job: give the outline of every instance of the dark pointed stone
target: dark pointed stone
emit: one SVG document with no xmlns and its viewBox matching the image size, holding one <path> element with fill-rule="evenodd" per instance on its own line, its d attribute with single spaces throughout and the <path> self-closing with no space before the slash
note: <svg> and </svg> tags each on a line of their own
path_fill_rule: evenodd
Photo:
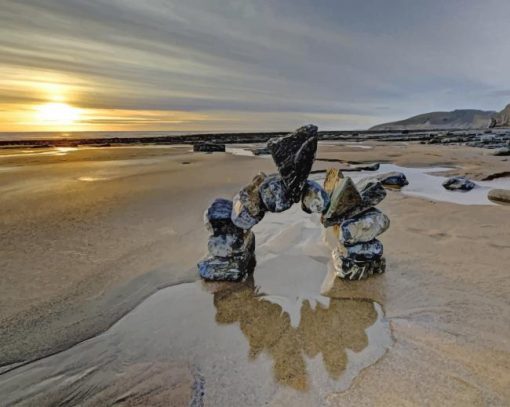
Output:
<svg viewBox="0 0 510 407">
<path fill-rule="evenodd" d="M 271 153 L 287 191 L 289 198 L 294 202 L 299 202 L 303 189 L 313 164 L 317 147 L 318 134 L 317 133 L 317 127 L 313 125 L 307 125 L 286 136 L 278 138 L 272 139 L 268 142 L 268 148 Z"/>
</svg>

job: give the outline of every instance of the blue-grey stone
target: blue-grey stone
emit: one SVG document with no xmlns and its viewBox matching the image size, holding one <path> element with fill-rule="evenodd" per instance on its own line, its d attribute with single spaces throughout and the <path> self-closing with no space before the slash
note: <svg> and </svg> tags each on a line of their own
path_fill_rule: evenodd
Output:
<svg viewBox="0 0 510 407">
<path fill-rule="evenodd" d="M 232 202 L 233 201 L 221 198 L 216 198 L 204 213 L 204 223 L 207 229 L 215 236 L 228 234 L 235 235 L 241 235 L 245 232 L 232 223 L 231 218 L 232 206 Z"/>
<path fill-rule="evenodd" d="M 359 261 L 343 257 L 337 247 L 332 253 L 333 264 L 337 272 L 338 277 L 348 280 L 359 280 L 367 278 L 374 274 L 381 274 L 385 272 L 386 268 L 386 261 L 384 257 L 378 259 L 367 261 Z"/>
<path fill-rule="evenodd" d="M 340 229 L 340 242 L 346 246 L 349 246 L 364 242 L 368 242 L 374 239 L 388 229 L 390 222 L 389 218 L 375 207 L 342 222 Z"/>
<path fill-rule="evenodd" d="M 259 191 L 260 196 L 265 208 L 271 212 L 281 212 L 290 208 L 294 203 L 289 196 L 282 179 L 279 175 L 273 175 L 266 178 L 260 186 Z"/>
<path fill-rule="evenodd" d="M 375 239 L 368 242 L 359 243 L 351 246 L 343 246 L 339 248 L 343 258 L 347 258 L 358 261 L 368 261 L 377 259 L 383 256 L 383 245 L 379 240 Z"/>
<path fill-rule="evenodd" d="M 443 187 L 448 190 L 469 191 L 475 187 L 475 183 L 474 183 L 465 177 L 458 176 L 449 178 L 442 183 Z"/>
<path fill-rule="evenodd" d="M 205 280 L 216 281 L 242 281 L 253 269 L 255 261 L 255 257 L 253 252 L 249 251 L 241 254 L 226 258 L 220 257 L 209 257 L 201 261 L 197 264 L 200 276 Z"/>
<path fill-rule="evenodd" d="M 301 200 L 301 206 L 303 211 L 307 213 L 321 213 L 326 211 L 330 203 L 330 198 L 328 193 L 316 182 L 311 180 L 307 180 L 303 192 Z"/>
<path fill-rule="evenodd" d="M 289 198 L 296 203 L 300 200 L 302 192 L 314 161 L 317 148 L 318 135 L 316 126 L 312 125 L 308 125 L 298 129 L 287 136 L 271 139 L 267 146 L 271 153 L 287 191 Z"/>
<path fill-rule="evenodd" d="M 210 254 L 215 257 L 230 257 L 248 251 L 254 251 L 255 247 L 255 235 L 250 231 L 242 235 L 230 235 L 232 234 L 214 236 L 210 236 L 208 243 L 208 249 Z"/>
<path fill-rule="evenodd" d="M 262 203 L 259 191 L 260 186 L 266 178 L 266 176 L 263 172 L 253 178 L 252 182 L 240 190 L 240 192 L 233 198 L 233 205 L 231 213 L 231 219 L 234 224 L 240 228 L 248 230 L 250 229 L 264 217 L 265 212 L 265 208 Z"/>
<path fill-rule="evenodd" d="M 404 173 L 395 171 L 391 172 L 377 175 L 374 177 L 381 182 L 384 186 L 397 187 L 402 187 L 408 185 L 409 183 Z"/>
<path fill-rule="evenodd" d="M 382 200 L 386 197 L 387 193 L 384 187 L 381 182 L 376 179 L 369 177 L 370 178 L 365 178 L 357 182 L 356 186 L 360 194 L 362 201 L 362 207 L 366 209 L 366 208 L 378 205 Z"/>
</svg>

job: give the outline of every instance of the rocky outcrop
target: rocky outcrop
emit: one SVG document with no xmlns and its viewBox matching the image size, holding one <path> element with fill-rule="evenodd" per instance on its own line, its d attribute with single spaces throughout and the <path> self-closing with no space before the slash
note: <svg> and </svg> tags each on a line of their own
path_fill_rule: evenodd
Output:
<svg viewBox="0 0 510 407">
<path fill-rule="evenodd" d="M 492 122 L 490 127 L 510 127 L 510 104 L 508 104 L 503 110 L 496 114 L 492 117 Z"/>
</svg>

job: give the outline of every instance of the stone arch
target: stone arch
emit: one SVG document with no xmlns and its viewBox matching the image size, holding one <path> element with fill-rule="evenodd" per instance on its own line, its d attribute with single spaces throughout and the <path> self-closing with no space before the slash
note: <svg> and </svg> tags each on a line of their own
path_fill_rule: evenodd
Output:
<svg viewBox="0 0 510 407">
<path fill-rule="evenodd" d="M 209 256 L 198 263 L 199 275 L 206 280 L 241 281 L 255 268 L 255 237 L 251 228 L 263 219 L 266 212 L 283 212 L 299 201 L 303 210 L 308 213 L 320 213 L 323 227 L 331 227 L 338 243 L 332 253 L 332 258 L 339 277 L 353 280 L 365 278 L 375 273 L 385 272 L 385 263 L 382 243 L 375 238 L 389 227 L 389 218 L 374 207 L 385 198 L 386 192 L 379 179 L 372 177 L 361 180 L 356 186 L 349 176 L 344 178 L 340 171 L 334 168 L 327 171 L 323 187 L 316 182 L 308 179 L 316 155 L 318 139 L 318 127 L 308 124 L 285 136 L 272 139 L 267 144 L 279 173 L 268 175 L 260 173 L 231 200 L 220 198 L 214 200 L 204 214 L 204 223 L 211 234 L 208 244 Z"/>
</svg>

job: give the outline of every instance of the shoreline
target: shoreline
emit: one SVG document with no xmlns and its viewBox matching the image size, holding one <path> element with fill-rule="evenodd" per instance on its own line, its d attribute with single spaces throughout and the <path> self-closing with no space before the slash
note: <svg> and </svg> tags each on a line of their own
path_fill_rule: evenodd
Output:
<svg viewBox="0 0 510 407">
<path fill-rule="evenodd" d="M 170 144 L 193 144 L 205 142 L 209 143 L 230 144 L 264 143 L 273 138 L 289 133 L 283 130 L 282 132 L 257 132 L 235 133 L 205 133 L 174 135 L 166 135 L 135 137 L 118 137 L 82 138 L 72 138 L 22 139 L 2 140 L 0 135 L 0 149 L 13 148 L 40 148 L 61 147 L 98 146 L 102 147 L 143 144 L 161 145 Z M 379 141 L 395 142 L 400 141 L 420 141 L 425 142 L 435 139 L 435 142 L 454 137 L 462 137 L 465 142 L 482 134 L 507 134 L 510 130 L 506 128 L 484 129 L 441 129 L 419 130 L 398 130 L 394 131 L 380 130 L 355 130 L 319 131 L 319 141 L 346 141 L 350 142 Z"/>
</svg>

